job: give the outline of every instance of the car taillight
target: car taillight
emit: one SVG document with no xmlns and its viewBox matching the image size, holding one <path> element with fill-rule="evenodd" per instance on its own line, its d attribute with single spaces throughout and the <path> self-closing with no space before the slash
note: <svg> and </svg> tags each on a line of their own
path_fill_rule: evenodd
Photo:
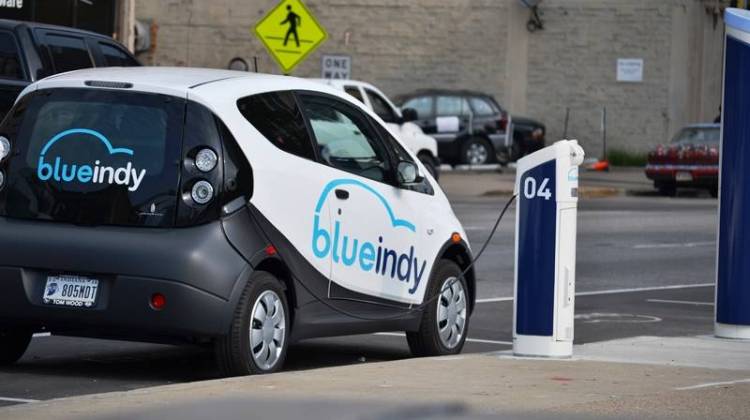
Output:
<svg viewBox="0 0 750 420">
<path fill-rule="evenodd" d="M 497 121 L 497 126 L 498 130 L 503 131 L 507 130 L 508 123 L 508 119 L 507 114 L 503 113 L 501 119 Z"/>
</svg>

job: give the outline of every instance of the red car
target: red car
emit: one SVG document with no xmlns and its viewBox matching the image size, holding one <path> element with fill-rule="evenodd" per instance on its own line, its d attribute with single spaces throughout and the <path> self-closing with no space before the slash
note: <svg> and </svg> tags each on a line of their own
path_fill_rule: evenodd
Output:
<svg viewBox="0 0 750 420">
<path fill-rule="evenodd" d="M 718 197 L 720 130 L 720 124 L 696 124 L 684 127 L 667 145 L 660 145 L 648 154 L 648 161 L 645 171 L 646 176 L 653 181 L 655 186 L 662 195 L 674 196 L 678 187 L 701 188 L 708 189 L 713 197 Z"/>
</svg>

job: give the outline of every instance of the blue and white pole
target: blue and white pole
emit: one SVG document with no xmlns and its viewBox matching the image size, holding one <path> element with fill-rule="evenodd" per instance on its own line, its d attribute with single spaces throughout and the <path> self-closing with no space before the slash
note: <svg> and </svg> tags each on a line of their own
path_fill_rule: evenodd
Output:
<svg viewBox="0 0 750 420">
<path fill-rule="evenodd" d="M 572 357 L 574 321 L 575 277 L 578 186 L 578 168 L 584 158 L 584 151 L 575 140 L 563 140 L 518 160 L 515 189 L 518 199 L 516 216 L 514 328 L 513 350 L 515 355 L 545 357 Z"/>
<path fill-rule="evenodd" d="M 715 323 L 715 335 L 722 338 L 750 339 L 750 119 L 748 115 L 750 109 L 750 11 L 732 8 L 725 11 L 726 26 L 721 148 L 718 244 Z"/>
</svg>

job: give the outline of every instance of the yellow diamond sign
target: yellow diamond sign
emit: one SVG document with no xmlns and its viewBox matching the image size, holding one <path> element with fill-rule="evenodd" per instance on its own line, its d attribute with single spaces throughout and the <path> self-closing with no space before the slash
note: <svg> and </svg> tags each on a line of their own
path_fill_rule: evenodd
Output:
<svg viewBox="0 0 750 420">
<path fill-rule="evenodd" d="M 254 29 L 256 34 L 285 73 L 289 73 L 313 51 L 327 39 L 327 33 L 314 17 L 301 0 L 282 0 L 278 5 L 264 16 L 256 25 Z"/>
</svg>

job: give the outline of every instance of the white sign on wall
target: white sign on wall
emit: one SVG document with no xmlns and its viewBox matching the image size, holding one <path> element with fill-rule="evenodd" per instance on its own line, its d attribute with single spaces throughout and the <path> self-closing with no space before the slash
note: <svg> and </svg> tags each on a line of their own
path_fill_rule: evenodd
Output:
<svg viewBox="0 0 750 420">
<path fill-rule="evenodd" d="M 345 55 L 323 55 L 321 64 L 322 66 L 322 71 L 321 76 L 325 79 L 349 79 L 351 76 L 351 65 L 352 61 L 351 56 Z"/>
<path fill-rule="evenodd" d="M 617 82 L 643 82 L 643 72 L 644 60 L 640 58 L 619 58 L 617 61 Z"/>
</svg>

